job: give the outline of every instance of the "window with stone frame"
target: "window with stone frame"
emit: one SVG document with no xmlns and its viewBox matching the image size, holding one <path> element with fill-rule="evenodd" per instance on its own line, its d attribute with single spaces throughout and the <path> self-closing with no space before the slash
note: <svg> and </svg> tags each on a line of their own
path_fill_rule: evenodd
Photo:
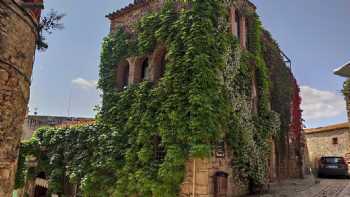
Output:
<svg viewBox="0 0 350 197">
<path fill-rule="evenodd" d="M 338 145 L 338 138 L 336 137 L 334 138 L 332 138 L 332 144 L 334 145 Z"/>
<path fill-rule="evenodd" d="M 218 158 L 225 158 L 225 141 L 222 139 L 218 141 L 215 146 L 215 157 Z"/>
<path fill-rule="evenodd" d="M 220 172 L 216 172 L 214 176 L 214 197 L 228 197 L 228 174 L 224 172 L 218 171 Z"/>
</svg>

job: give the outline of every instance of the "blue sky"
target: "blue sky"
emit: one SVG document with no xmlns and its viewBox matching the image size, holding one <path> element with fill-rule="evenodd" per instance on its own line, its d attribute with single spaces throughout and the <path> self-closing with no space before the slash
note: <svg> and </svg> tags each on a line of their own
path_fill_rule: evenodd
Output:
<svg viewBox="0 0 350 197">
<path fill-rule="evenodd" d="M 344 0 L 327 1 L 321 0 L 253 0 L 261 17 L 264 27 L 270 31 L 282 49 L 293 60 L 293 70 L 302 90 L 303 100 L 304 118 L 308 127 L 314 127 L 346 121 L 345 105 L 344 100 L 340 92 L 344 79 L 333 74 L 333 70 L 346 62 L 350 60 L 350 26 L 348 22 L 350 15 L 350 0 Z M 30 104 L 30 113 L 34 112 L 36 107 L 38 113 L 42 115 L 51 115 L 93 117 L 94 113 L 93 108 L 100 103 L 99 92 L 95 89 L 95 84 L 98 78 L 98 71 L 100 48 L 102 40 L 109 32 L 109 22 L 104 16 L 109 13 L 128 4 L 132 0 L 101 0 L 97 1 L 69 0 L 46 0 L 46 11 L 53 9 L 66 14 L 64 21 L 65 29 L 56 32 L 48 37 L 49 49 L 45 52 L 37 52 L 33 76 L 33 80 Z"/>
</svg>

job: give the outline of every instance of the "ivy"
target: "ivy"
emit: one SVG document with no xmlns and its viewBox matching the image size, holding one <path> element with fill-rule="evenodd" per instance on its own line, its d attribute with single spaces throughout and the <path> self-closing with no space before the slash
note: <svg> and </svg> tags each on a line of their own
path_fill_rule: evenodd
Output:
<svg viewBox="0 0 350 197">
<path fill-rule="evenodd" d="M 267 178 L 268 156 L 270 152 L 269 140 L 280 131 L 280 116 L 271 109 L 271 90 L 276 86 L 270 81 L 271 69 L 266 65 L 270 63 L 268 56 L 269 47 L 263 38 L 264 33 L 257 15 L 248 15 L 248 50 L 241 50 L 237 39 L 227 33 L 228 16 L 225 8 L 227 2 L 214 0 L 187 1 L 192 5 L 180 10 L 173 1 L 167 1 L 161 11 L 144 16 L 135 26 L 135 35 L 120 28 L 105 38 L 102 45 L 99 86 L 103 93 L 102 107 L 96 118 L 97 123 L 93 125 L 64 128 L 45 128 L 38 130 L 30 141 L 22 143 L 17 180 L 19 188 L 24 183 L 24 177 L 29 178 L 41 171 L 46 172 L 49 178 L 50 192 L 62 194 L 64 184 L 68 183 L 78 184 L 84 196 L 93 196 L 102 197 L 113 196 L 122 197 L 134 195 L 148 197 L 177 197 L 184 178 L 186 161 L 190 158 L 207 158 L 212 156 L 213 146 L 220 139 L 226 139 L 231 150 L 233 159 L 232 168 L 239 173 L 239 180 L 254 187 L 266 184 Z M 147 55 L 155 49 L 159 44 L 167 47 L 165 75 L 157 84 L 146 81 L 132 85 L 121 91 L 117 91 L 115 84 L 117 76 L 117 65 L 128 57 Z M 257 114 L 252 113 L 252 82 L 255 76 L 259 100 Z M 32 175 L 23 163 L 27 155 L 35 155 L 39 162 Z M 165 158 L 158 160 L 155 156 L 155 150 L 160 147 L 164 148 Z M 290 102 L 281 105 L 289 106 Z"/>
</svg>

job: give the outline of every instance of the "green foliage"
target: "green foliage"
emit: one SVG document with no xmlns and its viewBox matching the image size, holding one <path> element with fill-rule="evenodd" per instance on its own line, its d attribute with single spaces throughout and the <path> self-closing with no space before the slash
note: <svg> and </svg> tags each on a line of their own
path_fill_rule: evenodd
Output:
<svg viewBox="0 0 350 197">
<path fill-rule="evenodd" d="M 185 162 L 191 157 L 207 158 L 211 156 L 214 144 L 220 139 L 225 138 L 232 149 L 233 157 L 233 170 L 240 172 L 241 181 L 249 181 L 250 185 L 262 185 L 266 183 L 269 150 L 269 141 L 280 128 L 278 114 L 271 110 L 270 81 L 270 72 L 265 62 L 266 50 L 262 40 L 262 29 L 258 17 L 254 15 L 249 17 L 249 51 L 241 50 L 235 37 L 227 34 L 227 17 L 224 2 L 214 0 L 192 1 L 189 8 L 176 10 L 173 1 L 168 1 L 161 11 L 144 16 L 136 26 L 136 34 L 132 35 L 120 28 L 106 38 L 102 45 L 99 87 L 103 92 L 103 103 L 95 125 L 67 128 L 46 128 L 38 130 L 30 141 L 22 143 L 18 174 L 18 186 L 23 185 L 24 176 L 30 177 L 24 164 L 25 156 L 34 154 L 40 163 L 33 173 L 43 171 L 47 173 L 50 179 L 50 190 L 55 193 L 61 193 L 65 180 L 79 184 L 84 195 L 102 197 L 113 196 L 122 197 L 134 195 L 156 197 L 173 197 L 177 196 L 185 174 Z M 150 54 L 158 44 L 167 46 L 165 76 L 156 84 L 145 81 L 118 92 L 115 85 L 116 79 L 117 65 L 130 56 Z M 259 101 L 257 114 L 253 113 L 251 104 L 252 90 L 252 79 L 256 80 Z M 155 160 L 155 150 L 160 147 L 164 147 L 165 155 L 164 160 Z"/>
<path fill-rule="evenodd" d="M 278 134 L 277 132 L 276 140 L 279 151 L 283 153 L 286 151 L 287 144 L 286 137 L 290 128 L 291 120 L 291 107 L 286 103 L 292 103 L 292 98 L 294 86 L 293 79 L 294 79 L 293 75 L 291 71 L 286 65 L 280 53 L 280 49 L 278 45 L 272 38 L 269 32 L 263 30 L 262 35 L 262 52 L 264 60 L 267 64 L 270 71 L 270 77 L 271 81 L 276 83 L 271 83 L 270 89 L 271 95 L 271 108 L 280 114 L 281 125 Z M 286 155 L 282 154 L 278 154 L 278 159 L 281 160 L 285 159 Z"/>
</svg>

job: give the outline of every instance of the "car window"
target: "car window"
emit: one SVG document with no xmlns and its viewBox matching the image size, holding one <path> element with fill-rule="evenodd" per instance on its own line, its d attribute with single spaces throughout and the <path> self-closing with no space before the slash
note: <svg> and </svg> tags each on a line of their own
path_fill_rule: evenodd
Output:
<svg viewBox="0 0 350 197">
<path fill-rule="evenodd" d="M 329 164 L 333 164 L 344 163 L 343 159 L 339 157 L 324 157 L 326 158 L 322 158 L 322 161 L 325 163 Z"/>
</svg>

